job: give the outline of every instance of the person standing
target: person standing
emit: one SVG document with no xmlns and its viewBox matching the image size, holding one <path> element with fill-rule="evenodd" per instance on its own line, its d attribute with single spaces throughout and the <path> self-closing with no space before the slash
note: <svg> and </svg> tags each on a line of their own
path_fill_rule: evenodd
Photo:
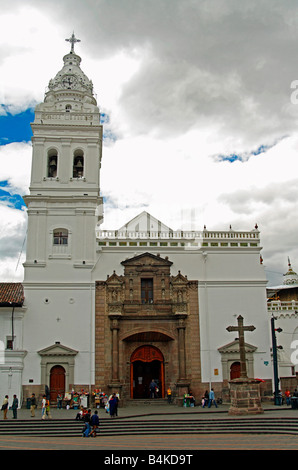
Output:
<svg viewBox="0 0 298 470">
<path fill-rule="evenodd" d="M 215 398 L 214 390 L 212 388 L 209 394 L 209 398 L 208 407 L 209 409 L 212 405 L 213 402 L 214 404 L 217 409 L 217 404 Z"/>
<path fill-rule="evenodd" d="M 168 404 L 171 404 L 172 392 L 170 386 L 167 390 L 167 398 Z"/>
<path fill-rule="evenodd" d="M 63 398 L 61 393 L 59 392 L 57 396 L 57 407 L 58 409 L 62 409 L 62 402 Z"/>
<path fill-rule="evenodd" d="M 119 402 L 120 398 L 119 393 L 115 393 L 116 404 L 115 409 L 115 416 L 118 416 L 118 410 Z"/>
<path fill-rule="evenodd" d="M 18 403 L 19 405 L 17 395 L 14 394 L 13 397 L 12 409 L 13 411 L 13 419 L 17 419 L 17 415 Z"/>
<path fill-rule="evenodd" d="M 96 433 L 98 429 L 99 425 L 99 421 L 98 412 L 99 411 L 95 410 L 94 413 L 91 418 L 90 424 L 92 429 L 90 434 L 90 438 L 91 436 L 96 437 Z"/>
<path fill-rule="evenodd" d="M 206 390 L 204 395 L 202 399 L 202 405 L 203 409 L 207 404 L 208 406 L 209 400 L 209 394 L 208 390 Z"/>
<path fill-rule="evenodd" d="M 46 399 L 46 415 L 49 419 L 53 419 L 52 418 L 50 410 L 50 401 L 47 397 Z"/>
<path fill-rule="evenodd" d="M 6 395 L 3 402 L 1 410 L 3 411 L 3 419 L 7 419 L 8 403 L 9 396 L 7 395 Z"/>
<path fill-rule="evenodd" d="M 291 403 L 291 394 L 289 389 L 287 388 L 285 392 L 286 401 L 286 405 L 289 406 Z"/>
<path fill-rule="evenodd" d="M 116 417 L 117 409 L 117 400 L 116 395 L 114 392 L 109 401 L 109 412 L 112 419 L 115 415 Z"/>
<path fill-rule="evenodd" d="M 85 425 L 83 433 L 83 437 L 89 437 L 91 430 L 90 422 L 91 420 L 91 409 L 88 409 L 88 411 L 85 415 L 84 417 Z"/>
<path fill-rule="evenodd" d="M 42 412 L 42 419 L 45 420 L 46 416 L 46 403 L 47 405 L 46 395 L 43 395 L 42 402 L 42 406 L 41 404 L 42 408 L 41 410 Z"/>
<path fill-rule="evenodd" d="M 156 393 L 157 385 L 153 379 L 152 380 L 149 386 L 150 396 L 150 398 L 154 398 L 156 397 Z"/>
<path fill-rule="evenodd" d="M 35 411 L 37 404 L 36 397 L 34 393 L 32 393 L 31 398 L 31 406 L 30 404 L 31 417 L 35 417 Z"/>
</svg>

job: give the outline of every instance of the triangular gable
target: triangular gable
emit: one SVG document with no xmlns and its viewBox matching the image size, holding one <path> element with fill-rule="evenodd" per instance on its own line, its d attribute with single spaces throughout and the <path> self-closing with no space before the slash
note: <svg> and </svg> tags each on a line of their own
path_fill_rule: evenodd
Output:
<svg viewBox="0 0 298 470">
<path fill-rule="evenodd" d="M 110 277 L 109 275 L 106 282 L 109 284 L 122 284 L 123 282 L 123 277 L 118 275 L 117 275 L 115 271 L 113 271 L 113 273 Z"/>
<path fill-rule="evenodd" d="M 78 351 L 72 349 L 57 342 L 57 343 L 41 350 L 37 353 L 41 356 L 73 356 L 78 354 Z"/>
<path fill-rule="evenodd" d="M 239 342 L 238 340 L 234 340 L 234 341 L 223 346 L 219 348 L 218 349 L 219 352 L 223 354 L 228 353 L 232 353 L 239 352 Z M 245 351 L 248 353 L 252 353 L 256 351 L 257 349 L 257 347 L 247 343 L 245 343 Z"/>
<path fill-rule="evenodd" d="M 142 213 L 132 219 L 119 229 L 118 232 L 126 231 L 139 232 L 172 232 L 173 230 L 144 210 Z"/>
<path fill-rule="evenodd" d="M 172 284 L 176 284 L 179 285 L 184 284 L 188 284 L 188 280 L 187 277 L 182 275 L 180 271 L 178 271 L 178 275 L 172 277 Z"/>
<path fill-rule="evenodd" d="M 134 265 L 148 265 L 165 266 L 171 266 L 173 263 L 166 258 L 163 258 L 157 255 L 155 255 L 151 253 L 146 252 L 146 253 L 141 254 L 125 260 L 120 263 L 125 266 Z"/>
</svg>

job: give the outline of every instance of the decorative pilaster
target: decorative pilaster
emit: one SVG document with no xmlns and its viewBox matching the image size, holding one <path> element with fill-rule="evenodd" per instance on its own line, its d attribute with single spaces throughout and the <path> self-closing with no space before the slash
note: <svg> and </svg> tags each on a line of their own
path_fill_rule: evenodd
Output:
<svg viewBox="0 0 298 470">
<path fill-rule="evenodd" d="M 111 323 L 110 327 L 112 334 L 112 346 L 111 350 L 112 360 L 112 372 L 111 383 L 108 385 L 111 390 L 119 393 L 122 386 L 120 383 L 119 372 L 119 328 L 120 330 L 119 323 L 119 315 L 111 314 L 109 316 Z"/>
<path fill-rule="evenodd" d="M 185 343 L 185 339 L 186 319 L 187 315 L 183 315 L 179 314 L 178 319 L 178 324 L 177 328 L 178 332 L 178 352 L 179 372 L 179 376 L 178 381 L 176 385 L 177 389 L 178 400 L 181 401 L 185 393 L 188 393 L 190 384 L 186 377 L 186 358 Z"/>
<path fill-rule="evenodd" d="M 118 337 L 119 325 L 118 318 L 113 316 L 111 319 L 112 342 L 112 382 L 116 382 L 119 381 L 119 350 Z"/>
</svg>

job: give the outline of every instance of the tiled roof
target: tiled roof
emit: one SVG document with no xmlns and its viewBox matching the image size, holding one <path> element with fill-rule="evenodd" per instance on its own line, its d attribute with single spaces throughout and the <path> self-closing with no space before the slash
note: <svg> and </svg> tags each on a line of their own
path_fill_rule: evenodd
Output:
<svg viewBox="0 0 298 470">
<path fill-rule="evenodd" d="M 18 306 L 22 306 L 24 301 L 24 291 L 22 283 L 0 283 L 0 307 L 9 306 L 7 305 Z"/>
</svg>

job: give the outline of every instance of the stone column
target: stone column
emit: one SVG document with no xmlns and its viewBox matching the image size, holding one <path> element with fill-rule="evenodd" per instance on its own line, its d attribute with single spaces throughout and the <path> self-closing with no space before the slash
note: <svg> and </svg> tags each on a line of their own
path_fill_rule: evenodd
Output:
<svg viewBox="0 0 298 470">
<path fill-rule="evenodd" d="M 178 327 L 177 325 L 178 333 L 178 351 L 179 371 L 179 375 L 178 380 L 176 385 L 177 387 L 177 399 L 179 404 L 182 405 L 183 401 L 184 394 L 189 392 L 189 382 L 186 378 L 186 362 L 185 339 L 185 333 L 186 325 L 185 323 L 186 315 L 179 315 L 178 320 Z"/>
<path fill-rule="evenodd" d="M 186 376 L 186 369 L 185 348 L 185 325 L 183 320 L 179 320 L 178 333 L 178 344 L 179 364 L 179 381 L 184 380 L 185 380 Z"/>
<path fill-rule="evenodd" d="M 111 317 L 111 321 L 112 341 L 112 382 L 118 382 L 119 380 L 119 344 L 118 340 L 119 322 L 117 317 Z"/>
</svg>

